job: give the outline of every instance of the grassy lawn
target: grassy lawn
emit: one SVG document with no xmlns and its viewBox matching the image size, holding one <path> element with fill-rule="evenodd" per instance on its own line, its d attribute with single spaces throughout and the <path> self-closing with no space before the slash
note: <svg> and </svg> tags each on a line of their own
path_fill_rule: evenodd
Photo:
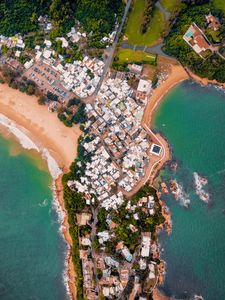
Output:
<svg viewBox="0 0 225 300">
<path fill-rule="evenodd" d="M 140 30 L 140 26 L 143 12 L 145 5 L 145 0 L 134 0 L 133 8 L 129 16 L 125 30 L 125 35 L 128 39 L 128 42 L 134 45 L 149 46 L 156 44 L 156 43 L 161 36 L 161 31 L 164 25 L 164 18 L 162 14 L 157 7 L 153 12 L 153 16 L 148 29 L 146 33 L 141 35 Z"/>
<path fill-rule="evenodd" d="M 157 56 L 153 54 L 149 54 L 142 51 L 134 51 L 130 49 L 125 49 L 119 48 L 118 52 L 117 52 L 116 56 L 119 60 L 118 61 L 119 64 L 137 62 L 143 62 L 152 64 L 156 62 L 156 60 Z"/>
<path fill-rule="evenodd" d="M 225 1 L 223 0 L 213 0 L 214 6 L 219 9 L 223 10 L 224 14 L 225 12 Z"/>
<path fill-rule="evenodd" d="M 164 8 L 170 12 L 172 12 L 176 6 L 178 6 L 181 2 L 181 0 L 162 0 L 160 1 Z"/>
</svg>

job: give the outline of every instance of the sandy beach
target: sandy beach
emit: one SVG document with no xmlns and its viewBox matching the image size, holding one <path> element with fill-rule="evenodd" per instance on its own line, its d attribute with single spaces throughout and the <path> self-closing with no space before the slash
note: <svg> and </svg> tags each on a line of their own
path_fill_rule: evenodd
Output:
<svg viewBox="0 0 225 300">
<path fill-rule="evenodd" d="M 61 168 L 68 170 L 70 165 L 76 156 L 77 148 L 77 140 L 81 133 L 79 127 L 75 126 L 72 128 L 67 128 L 63 123 L 58 120 L 56 113 L 50 113 L 46 106 L 42 106 L 37 103 L 37 98 L 34 96 L 29 96 L 17 90 L 12 89 L 5 84 L 0 84 L 0 113 L 6 116 L 10 119 L 14 121 L 17 125 L 21 126 L 27 130 L 27 135 L 36 143 L 47 149 L 57 162 Z"/>
<path fill-rule="evenodd" d="M 0 86 L 0 113 L 4 115 L 26 130 L 26 134 L 37 144 L 42 147 L 46 148 L 64 172 L 68 171 L 70 165 L 76 156 L 77 150 L 77 142 L 81 133 L 79 127 L 67 128 L 63 123 L 59 121 L 56 114 L 48 111 L 46 106 L 39 105 L 35 96 L 32 97 L 11 88 L 4 84 Z M 170 69 L 170 73 L 167 79 L 161 83 L 159 87 L 155 89 L 149 100 L 144 113 L 141 125 L 146 126 L 150 129 L 153 115 L 157 106 L 170 89 L 180 82 L 190 77 L 180 64 L 171 64 Z M 65 238 L 69 245 L 69 254 L 67 258 L 68 268 L 68 275 L 69 279 L 68 284 L 72 298 L 76 300 L 76 288 L 75 284 L 76 276 L 73 265 L 71 256 L 72 242 L 69 232 L 68 218 L 65 209 L 63 195 L 63 188 L 60 175 L 55 182 L 57 197 L 65 217 L 63 223 L 63 233 Z M 170 160 L 170 150 L 167 142 L 158 134 L 154 136 L 163 146 L 165 152 L 161 161 L 156 164 L 151 172 L 151 179 L 153 180 L 157 173 L 162 167 L 166 161 Z M 156 299 L 169 299 L 167 298 L 153 298 Z M 157 297 L 160 293 L 156 292 Z"/>
<path fill-rule="evenodd" d="M 50 154 L 64 172 L 68 171 L 70 165 L 76 157 L 78 139 L 81 133 L 79 126 L 75 126 L 72 128 L 68 128 L 61 122 L 59 120 L 56 113 L 49 112 L 46 106 L 42 106 L 37 103 L 37 98 L 34 96 L 29 96 L 17 90 L 12 89 L 5 84 L 0 84 L 0 113 L 14 122 L 18 128 L 22 128 L 22 130 L 31 141 L 40 148 L 46 148 Z M 67 269 L 69 279 L 68 283 L 71 295 L 73 299 L 76 299 L 75 273 L 71 255 L 72 244 L 72 240 L 69 233 L 69 228 L 68 219 L 64 205 L 63 192 L 63 187 L 61 181 L 61 175 L 55 181 L 56 192 L 59 203 L 64 214 L 64 220 L 62 226 L 65 239 L 68 243 L 69 247 L 69 251 L 67 259 L 68 268 Z"/>
<path fill-rule="evenodd" d="M 146 126 L 151 126 L 152 118 L 157 106 L 158 106 L 160 102 L 171 89 L 179 83 L 185 80 L 189 79 L 189 75 L 181 65 L 177 63 L 174 63 L 170 65 L 170 73 L 168 74 L 168 78 L 161 83 L 160 86 L 155 89 L 149 99 L 143 115 L 142 123 L 148 125 Z"/>
<path fill-rule="evenodd" d="M 149 133 L 152 137 L 154 142 L 161 144 L 163 148 L 163 156 L 154 166 L 151 170 L 150 182 L 152 185 L 157 174 L 166 162 L 171 159 L 171 155 L 169 145 L 165 139 L 159 134 L 155 134 L 151 131 L 152 123 L 153 116 L 159 103 L 160 103 L 168 92 L 176 85 L 184 80 L 189 79 L 189 75 L 181 65 L 174 62 L 170 64 L 170 68 L 167 79 L 166 79 L 154 90 L 152 95 L 149 97 L 147 105 L 145 109 L 144 114 L 142 120 L 142 125 Z"/>
<path fill-rule="evenodd" d="M 156 287 L 153 291 L 152 295 L 154 300 L 169 300 L 172 299 L 168 297 L 164 295 L 163 295 Z"/>
</svg>

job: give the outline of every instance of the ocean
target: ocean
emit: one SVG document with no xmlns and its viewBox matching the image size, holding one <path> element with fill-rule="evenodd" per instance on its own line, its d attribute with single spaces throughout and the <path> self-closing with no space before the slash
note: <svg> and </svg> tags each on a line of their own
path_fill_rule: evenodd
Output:
<svg viewBox="0 0 225 300">
<path fill-rule="evenodd" d="M 37 155 L 31 156 L 28 151 L 24 151 L 14 140 L 0 137 L 0 244 L 0 299 L 3 300 L 67 300 L 68 298 L 66 287 L 64 283 L 63 272 L 65 269 L 66 244 L 60 233 L 60 226 L 57 213 L 53 208 L 53 198 L 51 189 L 52 179 L 47 169 L 47 165 Z"/>
<path fill-rule="evenodd" d="M 169 296 L 173 296 L 177 299 L 193 299 L 194 294 L 201 294 L 205 300 L 225 300 L 225 294 L 225 93 L 220 89 L 213 87 L 203 87 L 191 81 L 186 81 L 173 89 L 165 98 L 157 110 L 154 120 L 155 130 L 161 132 L 166 138 L 171 146 L 173 158 L 178 162 L 178 168 L 176 172 L 172 171 L 168 165 L 160 174 L 160 178 L 167 183 L 174 178 L 184 191 L 177 202 L 172 195 L 163 195 L 162 198 L 171 211 L 173 226 L 172 233 L 169 237 L 163 232 L 159 237 L 162 257 L 167 263 L 165 282 L 160 289 Z M 203 188 L 208 193 L 210 198 L 208 203 L 203 202 L 196 193 L 196 187 L 194 183 L 194 171 L 207 179 L 208 183 Z"/>
</svg>

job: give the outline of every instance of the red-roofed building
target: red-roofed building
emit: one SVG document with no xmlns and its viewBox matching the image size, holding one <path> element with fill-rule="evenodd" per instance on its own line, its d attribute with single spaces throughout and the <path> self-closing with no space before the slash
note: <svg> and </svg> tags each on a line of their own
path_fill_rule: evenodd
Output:
<svg viewBox="0 0 225 300">
<path fill-rule="evenodd" d="M 193 22 L 184 35 L 183 38 L 192 48 L 195 52 L 203 58 L 204 58 L 204 54 L 206 50 L 211 50 L 211 45 L 207 38 L 199 27 L 194 23 Z"/>
<path fill-rule="evenodd" d="M 219 29 L 220 25 L 220 23 L 218 19 L 210 13 L 210 14 L 206 16 L 207 24 L 208 22 L 208 27 L 212 28 L 215 32 L 216 31 Z"/>
</svg>

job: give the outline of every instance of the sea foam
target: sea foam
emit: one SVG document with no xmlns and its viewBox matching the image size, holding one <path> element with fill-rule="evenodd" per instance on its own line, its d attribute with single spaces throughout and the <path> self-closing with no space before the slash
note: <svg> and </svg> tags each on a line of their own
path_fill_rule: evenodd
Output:
<svg viewBox="0 0 225 300">
<path fill-rule="evenodd" d="M 47 161 L 48 168 L 51 176 L 53 179 L 52 191 L 53 193 L 53 202 L 52 207 L 56 212 L 58 216 L 58 221 L 60 225 L 59 231 L 62 237 L 64 238 L 63 232 L 64 228 L 63 224 L 65 216 L 65 213 L 59 203 L 56 191 L 56 186 L 55 181 L 62 173 L 62 171 L 58 165 L 56 161 L 52 156 L 48 150 L 39 144 L 35 143 L 29 136 L 29 131 L 22 127 L 17 125 L 16 123 L 8 118 L 4 115 L 0 113 L 0 125 L 4 126 L 11 133 L 15 136 L 23 148 L 29 150 L 35 150 L 40 153 L 43 159 Z M 68 271 L 68 265 L 69 249 L 70 249 L 69 245 L 66 240 L 66 247 L 65 260 L 63 274 L 63 282 L 66 288 L 69 297 L 71 300 L 71 295 L 68 282 L 69 282 Z"/>
<path fill-rule="evenodd" d="M 40 145 L 37 145 L 29 136 L 29 130 L 28 132 L 25 128 L 15 125 L 17 124 L 2 114 L 0 114 L 0 124 L 8 129 L 8 131 L 14 135 L 18 140 L 21 145 L 24 149 L 32 150 L 33 149 L 40 153 L 41 153 L 42 157 L 47 161 L 49 171 L 53 179 L 57 179 L 60 174 L 62 174 L 62 170 L 59 167 L 56 161 L 51 155 L 48 150 Z"/>
</svg>

